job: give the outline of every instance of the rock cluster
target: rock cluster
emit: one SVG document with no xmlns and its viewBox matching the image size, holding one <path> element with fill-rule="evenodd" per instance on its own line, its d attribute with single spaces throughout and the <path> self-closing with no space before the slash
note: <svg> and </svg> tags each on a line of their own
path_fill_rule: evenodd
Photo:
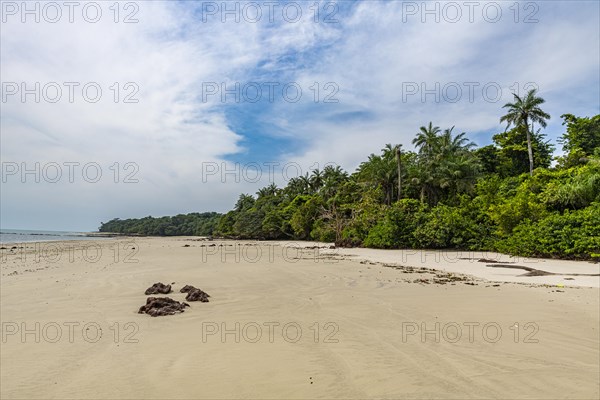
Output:
<svg viewBox="0 0 600 400">
<path fill-rule="evenodd" d="M 145 305 L 141 306 L 138 313 L 145 313 L 153 317 L 159 316 L 172 315 L 177 313 L 181 313 L 185 311 L 185 307 L 189 307 L 189 304 L 177 301 L 168 297 L 148 297 Z M 209 295 L 200 289 L 190 285 L 186 285 L 180 289 L 180 293 L 187 293 L 186 300 L 191 302 L 192 301 L 208 302 Z M 147 295 L 160 293 L 165 294 L 171 293 L 171 285 L 166 285 L 160 282 L 153 285 L 144 292 Z"/>
</svg>

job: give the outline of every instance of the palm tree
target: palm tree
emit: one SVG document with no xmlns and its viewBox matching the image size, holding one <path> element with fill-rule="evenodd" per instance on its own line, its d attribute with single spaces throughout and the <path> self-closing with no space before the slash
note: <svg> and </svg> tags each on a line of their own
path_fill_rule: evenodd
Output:
<svg viewBox="0 0 600 400">
<path fill-rule="evenodd" d="M 449 129 L 445 129 L 443 133 L 440 137 L 439 142 L 440 149 L 443 155 L 450 154 L 467 151 L 474 147 L 475 143 L 470 141 L 466 136 L 465 131 L 453 137 L 452 133 L 454 126 Z"/>
<path fill-rule="evenodd" d="M 254 197 L 250 195 L 246 194 L 240 194 L 238 200 L 235 205 L 234 210 L 238 212 L 244 211 L 249 209 L 254 205 L 255 201 Z"/>
<path fill-rule="evenodd" d="M 431 200 L 436 196 L 434 195 L 436 176 L 439 171 L 437 165 L 437 161 L 442 157 L 439 153 L 439 147 L 440 137 L 437 135 L 441 132 L 439 127 L 430 122 L 428 126 L 421 126 L 419 131 L 412 142 L 418 150 L 419 158 L 418 162 L 420 166 L 417 176 L 413 177 L 413 183 L 420 186 L 420 197 L 422 203 L 428 198 Z"/>
<path fill-rule="evenodd" d="M 398 182 L 398 199 L 399 201 L 402 197 L 402 178 L 401 157 L 401 148 L 402 146 L 403 145 L 399 144 L 395 146 L 395 153 L 397 166 Z"/>
<path fill-rule="evenodd" d="M 429 127 L 422 126 L 416 136 L 412 143 L 418 148 L 421 154 L 430 155 L 434 152 L 435 145 L 437 141 L 438 136 L 437 136 L 440 131 L 440 127 L 434 127 L 431 121 L 428 126 Z"/>
<path fill-rule="evenodd" d="M 257 194 L 258 198 L 264 198 L 262 197 L 272 196 L 276 195 L 279 191 L 276 184 L 275 183 L 271 183 L 270 185 L 260 189 L 259 190 L 256 194 Z"/>
<path fill-rule="evenodd" d="M 313 170 L 311 175 L 310 178 L 310 182 L 311 188 L 315 193 L 319 191 L 322 187 L 324 182 L 323 175 L 323 174 L 318 168 L 314 170 Z"/>
<path fill-rule="evenodd" d="M 543 111 L 539 106 L 545 102 L 543 98 L 536 96 L 538 89 L 531 89 L 523 99 L 516 94 L 513 94 L 514 98 L 514 103 L 507 103 L 502 107 L 508 109 L 508 113 L 500 118 L 500 122 L 506 122 L 507 126 L 506 131 L 511 125 L 518 126 L 522 126 L 526 129 L 528 153 L 530 168 L 530 174 L 532 177 L 534 167 L 533 152 L 531 140 L 531 135 L 534 130 L 534 122 L 539 123 L 543 128 L 547 125 L 546 120 L 550 119 L 550 115 Z M 529 125 L 531 121 L 531 132 Z"/>
<path fill-rule="evenodd" d="M 390 185 L 389 190 L 390 190 L 389 197 L 389 205 L 393 200 L 393 182 L 397 176 L 399 180 L 401 179 L 398 174 L 399 170 L 397 167 L 398 163 L 397 146 L 387 143 L 383 149 L 381 149 L 382 153 L 381 157 L 384 164 L 387 168 L 385 168 L 385 172 L 386 178 Z M 398 184 L 398 201 L 400 198 L 401 188 Z"/>
<path fill-rule="evenodd" d="M 348 178 L 348 173 L 341 168 L 341 167 L 336 165 L 335 167 L 331 165 L 326 165 L 322 172 L 324 183 L 331 182 L 335 183 L 337 185 Z"/>
<path fill-rule="evenodd" d="M 344 182 L 348 180 L 348 176 L 347 172 L 343 170 L 340 166 L 327 165 L 322 172 L 322 178 L 323 182 L 322 191 L 325 198 L 328 198 L 333 196 L 341 186 Z"/>
<path fill-rule="evenodd" d="M 422 127 L 413 142 L 419 151 L 418 160 L 418 168 L 412 175 L 412 183 L 420 188 L 420 196 L 421 202 L 427 202 L 434 205 L 444 198 L 453 194 L 471 190 L 478 171 L 478 162 L 470 150 L 475 144 L 468 140 L 464 132 L 453 136 L 454 127 L 445 130 L 441 133 L 440 128 L 435 126 L 430 122 L 428 127 Z"/>
<path fill-rule="evenodd" d="M 387 146 L 382 150 L 384 154 L 382 156 L 371 154 L 368 158 L 368 160 L 360 164 L 357 173 L 358 180 L 372 187 L 380 186 L 385 197 L 385 204 L 391 205 L 395 183 L 394 181 L 396 177 L 395 166 L 393 155 L 386 152 Z"/>
<path fill-rule="evenodd" d="M 307 194 L 313 194 L 313 192 L 311 186 L 311 182 L 309 177 L 309 173 L 308 172 L 304 174 L 306 175 L 302 175 L 298 177 L 298 178 L 302 185 L 305 190 L 306 190 Z"/>
</svg>

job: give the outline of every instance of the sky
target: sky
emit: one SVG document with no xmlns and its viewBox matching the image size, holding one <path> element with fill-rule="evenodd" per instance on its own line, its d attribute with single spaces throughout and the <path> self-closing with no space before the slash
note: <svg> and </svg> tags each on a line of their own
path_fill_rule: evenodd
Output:
<svg viewBox="0 0 600 400">
<path fill-rule="evenodd" d="M 283 187 L 290 178 L 330 164 L 352 171 L 371 153 L 379 153 L 386 143 L 401 144 L 409 151 L 418 128 L 429 123 L 464 133 L 479 146 L 492 143 L 492 136 L 506 128 L 499 121 L 504 104 L 530 88 L 537 88 L 551 118 L 544 132 L 554 144 L 564 131 L 560 115 L 594 116 L 600 112 L 600 1 L 478 1 L 474 2 L 402 1 L 285 1 L 227 2 L 197 1 L 51 2 L 2 1 L 0 32 L 1 117 L 0 153 L 2 168 L 0 199 L 0 228 L 93 231 L 112 218 L 131 218 L 232 209 L 240 193 L 253 193 L 272 182 Z"/>
</svg>

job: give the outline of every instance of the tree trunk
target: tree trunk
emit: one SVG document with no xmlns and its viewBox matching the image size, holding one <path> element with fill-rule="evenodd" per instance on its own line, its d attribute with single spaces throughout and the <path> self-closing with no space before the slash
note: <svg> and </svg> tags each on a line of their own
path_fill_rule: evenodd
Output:
<svg viewBox="0 0 600 400">
<path fill-rule="evenodd" d="M 526 126 L 527 140 L 528 152 L 529 160 L 530 172 L 530 176 L 533 176 L 534 162 L 533 157 L 532 144 L 531 139 L 531 135 L 529 131 L 529 127 L 527 123 Z M 532 123 L 532 133 L 533 131 L 533 121 Z"/>
<path fill-rule="evenodd" d="M 397 163 L 398 175 L 398 200 L 400 200 L 402 196 L 402 179 L 401 158 L 401 149 L 399 144 L 396 150 Z"/>
</svg>

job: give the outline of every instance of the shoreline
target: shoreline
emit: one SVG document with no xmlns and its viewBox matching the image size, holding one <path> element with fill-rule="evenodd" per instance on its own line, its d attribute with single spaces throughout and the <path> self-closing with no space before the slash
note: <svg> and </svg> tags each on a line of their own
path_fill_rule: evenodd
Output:
<svg viewBox="0 0 600 400">
<path fill-rule="evenodd" d="M 28 240 L 0 241 L 0 246 L 11 246 L 25 244 L 36 243 L 59 242 L 86 241 L 108 239 L 113 238 L 136 237 L 147 237 L 140 235 L 141 236 L 113 233 L 91 232 L 78 232 L 71 235 L 63 235 L 59 236 L 51 233 L 24 233 L 2 232 L 5 234 L 28 236 L 34 236 L 36 239 Z M 58 237 L 58 238 L 49 239 L 37 238 L 46 236 Z M 71 238 L 66 240 L 65 237 Z"/>
<path fill-rule="evenodd" d="M 413 249 L 396 249 L 352 248 L 334 247 L 333 243 L 309 241 L 280 241 L 243 240 L 188 236 L 142 236 L 99 233 L 98 237 L 90 234 L 89 239 L 82 239 L 0 243 L 0 256 L 11 255 L 11 250 L 17 253 L 22 251 L 21 247 L 29 245 L 41 252 L 39 245 L 51 245 L 65 246 L 78 244 L 92 246 L 96 240 L 103 242 L 110 240 L 164 240 L 221 243 L 254 243 L 267 246 L 278 246 L 301 249 L 317 249 L 320 254 L 327 257 L 337 257 L 365 262 L 377 263 L 386 266 L 396 267 L 401 266 L 416 268 L 428 268 L 433 270 L 467 275 L 491 282 L 505 282 L 538 285 L 585 287 L 600 288 L 600 263 L 593 261 L 535 258 L 515 256 L 489 251 L 435 250 Z"/>
</svg>

